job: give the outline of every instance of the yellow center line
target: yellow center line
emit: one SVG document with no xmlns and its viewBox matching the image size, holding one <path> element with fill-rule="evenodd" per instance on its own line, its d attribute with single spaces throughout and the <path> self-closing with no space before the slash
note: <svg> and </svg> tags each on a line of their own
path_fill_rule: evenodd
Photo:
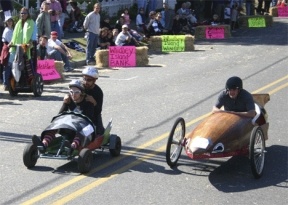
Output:
<svg viewBox="0 0 288 205">
<path fill-rule="evenodd" d="M 58 200 L 51 204 L 53 205 L 61 205 L 66 203 L 82 195 L 92 189 L 96 187 L 117 176 L 122 173 L 139 164 L 146 160 L 155 156 L 160 152 L 162 152 L 166 149 L 166 145 L 159 147 L 158 149 L 152 152 L 147 154 L 140 158 L 120 168 L 112 173 L 97 180 L 87 185 L 68 195 L 59 200 Z"/>
<path fill-rule="evenodd" d="M 22 203 L 22 205 L 34 204 L 34 203 L 39 201 L 65 188 L 72 185 L 77 182 L 113 164 L 125 158 L 134 154 L 140 150 L 150 146 L 161 140 L 165 139 L 169 134 L 168 132 L 165 133 L 143 144 L 132 150 L 126 152 L 124 156 L 123 155 L 112 160 L 90 171 L 89 174 L 85 175 L 78 176 L 54 188 L 35 197 L 27 201 Z M 144 159 L 153 157 L 153 156 L 157 155 L 157 152 L 152 152 L 137 160 L 132 162 L 129 164 L 119 169 L 112 175 L 112 174 L 108 176 L 95 181 L 91 184 L 96 184 L 97 187 L 99 182 L 101 184 L 113 177 L 119 175 L 119 170 L 127 170 L 127 167 L 134 166 L 142 162 Z M 288 78 L 288 75 L 275 81 L 253 92 L 253 93 L 257 93 L 278 83 Z M 195 123 L 205 118 L 209 115 L 210 115 L 210 112 L 209 112 L 187 123 L 186 122 L 186 127 L 189 127 Z M 272 94 L 288 86 L 288 83 L 285 84 L 280 86 L 276 88 L 269 92 L 267 93 Z M 162 149 L 167 146 L 166 145 L 158 149 Z M 84 193 L 91 189 L 89 187 Z M 69 195 L 75 195 L 75 192 Z M 67 197 L 65 197 L 65 200 L 67 200 Z M 90 187 L 90 183 L 88 186 Z M 83 190 L 84 188 L 80 189 Z M 59 204 L 58 201 L 57 204 Z M 75 198 L 77 197 L 72 197 Z"/>
</svg>

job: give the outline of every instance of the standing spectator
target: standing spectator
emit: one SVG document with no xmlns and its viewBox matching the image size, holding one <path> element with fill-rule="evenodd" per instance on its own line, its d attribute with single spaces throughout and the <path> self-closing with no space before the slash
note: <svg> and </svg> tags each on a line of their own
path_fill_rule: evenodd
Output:
<svg viewBox="0 0 288 205">
<path fill-rule="evenodd" d="M 269 15 L 270 11 L 269 12 L 271 1 L 273 0 L 264 0 L 264 10 L 265 14 L 264 12 L 265 15 Z"/>
<path fill-rule="evenodd" d="M 59 61 L 63 61 L 64 63 L 64 71 L 67 72 L 74 70 L 72 69 L 70 65 L 69 59 L 72 59 L 72 56 L 67 47 L 58 39 L 57 40 L 58 34 L 56 31 L 53 31 L 52 30 L 50 39 L 48 41 L 47 51 L 49 59 L 53 59 Z"/>
<path fill-rule="evenodd" d="M 263 15 L 265 10 L 261 7 L 263 7 L 263 0 L 258 0 L 258 5 L 256 10 L 258 15 Z"/>
<path fill-rule="evenodd" d="M 231 9 L 231 31 L 234 32 L 235 32 L 236 24 L 238 16 L 238 6 L 237 2 L 234 2 L 234 3 Z"/>
<path fill-rule="evenodd" d="M 167 3 L 163 3 L 163 10 L 161 12 L 162 17 L 161 21 L 160 21 L 165 30 L 170 31 L 172 30 L 173 22 L 175 14 L 175 12 L 171 9 L 170 8 L 168 4 Z"/>
<path fill-rule="evenodd" d="M 50 2 L 50 11 L 49 9 L 51 24 L 51 31 L 56 31 L 59 35 L 58 34 L 58 39 L 61 40 L 61 32 L 60 26 L 58 21 L 62 12 L 62 8 L 60 2 L 56 0 L 48 0 L 46 1 Z"/>
<path fill-rule="evenodd" d="M 124 18 L 124 24 L 128 25 L 129 27 L 130 23 L 131 19 L 130 21 L 129 9 L 128 11 L 127 7 L 124 11 L 124 12 L 121 16 L 125 17 Z"/>
<path fill-rule="evenodd" d="M 32 18 L 31 17 L 28 8 L 24 7 L 20 10 L 20 18 L 16 24 L 14 30 L 12 37 L 12 39 L 9 45 L 20 45 L 18 44 L 24 45 L 22 44 L 27 45 L 27 50 L 25 51 L 27 55 L 27 59 L 30 60 L 31 58 L 31 48 L 33 41 L 36 40 L 36 36 L 34 40 L 34 33 L 36 33 L 36 25 Z M 12 63 L 14 59 L 16 51 L 16 47 L 11 47 L 9 51 L 10 53 L 9 59 L 9 63 L 13 64 Z"/>
<path fill-rule="evenodd" d="M 69 1 L 71 6 L 72 7 L 70 12 L 69 15 L 70 20 L 69 31 L 72 32 L 76 32 L 77 30 L 77 28 L 81 28 L 83 23 L 83 20 L 81 11 L 79 7 L 78 6 L 77 2 L 71 1 Z"/>
<path fill-rule="evenodd" d="M 145 25 L 145 21 L 144 8 L 140 8 L 138 13 L 136 17 L 136 27 L 138 32 L 140 32 L 144 33 L 144 28 L 142 27 L 147 25 Z"/>
<path fill-rule="evenodd" d="M 100 9 L 100 4 L 98 3 L 97 2 L 94 6 L 94 10 L 87 15 L 84 21 L 83 25 L 85 30 L 87 30 L 88 34 L 87 35 L 87 44 L 86 61 L 87 65 L 91 65 L 96 64 L 95 58 L 94 58 L 96 50 L 98 43 L 98 38 L 100 30 L 100 13 L 99 15 Z"/>
<path fill-rule="evenodd" d="M 48 36 L 50 35 L 51 31 L 51 24 L 49 11 L 50 7 L 50 3 L 46 2 L 48 1 L 43 1 L 41 5 L 41 11 L 36 20 L 37 30 L 37 36 L 38 38 L 43 35 Z"/>
<path fill-rule="evenodd" d="M 157 0 L 149 0 L 148 5 L 148 10 L 149 12 L 154 11 L 156 10 L 157 4 Z"/>
<path fill-rule="evenodd" d="M 9 48 L 8 44 L 11 42 L 13 34 L 14 26 L 14 22 L 12 18 L 12 16 L 8 16 L 6 17 L 5 18 L 5 28 L 2 35 L 2 39 L 3 45 L 0 58 L 0 62 L 3 67 L 3 80 L 4 90 L 8 90 L 8 80 L 10 79 L 11 73 L 11 66 L 9 63 Z"/>
<path fill-rule="evenodd" d="M 245 4 L 246 12 L 247 17 L 248 16 L 252 15 L 251 11 L 251 7 L 253 6 L 252 2 L 253 4 L 252 0 L 246 0 Z"/>
<path fill-rule="evenodd" d="M 231 10 L 230 5 L 231 4 L 227 3 L 225 8 L 224 9 L 224 23 L 228 25 L 230 25 L 231 15 Z"/>
<path fill-rule="evenodd" d="M 65 19 L 65 15 L 68 14 L 67 9 L 67 0 L 59 0 L 59 1 L 61 5 L 62 11 L 60 15 L 59 16 L 58 24 L 59 24 L 61 35 L 61 37 L 64 37 L 63 27 Z M 74 2 L 74 0 L 70 0 L 70 2 Z"/>
<path fill-rule="evenodd" d="M 48 37 L 46 36 L 40 36 L 39 39 L 39 44 L 37 46 L 37 59 L 40 60 L 48 59 L 47 47 Z"/>
<path fill-rule="evenodd" d="M 146 11 L 147 5 L 147 0 L 137 0 L 137 3 L 138 9 L 141 8 L 143 8 L 144 12 L 145 15 Z"/>
</svg>

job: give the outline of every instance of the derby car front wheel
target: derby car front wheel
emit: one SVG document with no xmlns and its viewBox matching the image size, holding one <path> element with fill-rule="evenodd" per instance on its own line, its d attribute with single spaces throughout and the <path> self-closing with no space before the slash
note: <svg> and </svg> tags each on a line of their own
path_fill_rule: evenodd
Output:
<svg viewBox="0 0 288 205">
<path fill-rule="evenodd" d="M 265 160 L 265 140 L 263 130 L 262 131 L 261 127 L 254 127 L 251 133 L 250 140 L 249 151 L 249 155 L 252 172 L 255 178 L 257 179 L 261 177 L 263 173 L 264 166 Z"/>
<path fill-rule="evenodd" d="M 173 167 L 176 165 L 182 151 L 183 145 L 182 145 L 185 135 L 185 123 L 184 119 L 180 117 L 175 122 L 170 133 L 167 143 L 166 150 L 166 160 L 167 164 L 171 167 Z"/>
<path fill-rule="evenodd" d="M 109 147 L 110 155 L 114 157 L 119 156 L 121 151 L 122 146 L 121 142 L 121 138 L 119 136 L 115 135 L 110 135 L 109 143 Z"/>
<path fill-rule="evenodd" d="M 44 85 L 42 76 L 41 75 L 41 74 L 36 73 L 32 81 L 32 90 L 35 97 L 40 97 L 42 94 Z"/>
<path fill-rule="evenodd" d="M 36 146 L 32 144 L 27 144 L 24 150 L 23 155 L 23 160 L 24 164 L 28 169 L 34 167 L 37 162 L 37 161 L 39 157 L 38 149 L 37 146 Z"/>
<path fill-rule="evenodd" d="M 86 173 L 90 171 L 92 164 L 93 156 L 92 152 L 87 148 L 85 148 L 81 150 L 79 154 L 78 161 L 78 169 L 80 173 Z"/>
</svg>

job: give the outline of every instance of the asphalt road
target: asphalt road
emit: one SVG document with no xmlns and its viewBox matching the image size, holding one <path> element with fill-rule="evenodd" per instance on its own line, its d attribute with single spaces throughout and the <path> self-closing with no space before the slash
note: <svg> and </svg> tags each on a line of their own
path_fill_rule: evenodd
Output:
<svg viewBox="0 0 288 205">
<path fill-rule="evenodd" d="M 253 204 L 284 204 L 287 200 L 287 178 L 288 174 L 287 161 L 288 152 L 287 123 L 288 80 L 287 29 L 288 19 L 275 19 L 273 26 L 268 28 L 250 29 L 242 29 L 233 34 L 232 38 L 225 40 L 204 40 L 195 42 L 196 51 L 187 53 L 151 54 L 149 60 L 151 66 L 125 69 L 101 70 L 98 82 L 104 92 L 103 120 L 106 125 L 109 119 L 113 118 L 112 132 L 122 137 L 122 156 L 115 158 L 110 157 L 109 151 L 99 151 L 94 155 L 93 168 L 87 175 L 79 175 L 76 162 L 56 160 L 39 159 L 35 168 L 28 170 L 22 162 L 22 156 L 25 145 L 31 141 L 31 135 L 40 134 L 60 108 L 69 80 L 80 77 L 81 68 L 67 75 L 64 82 L 46 85 L 42 97 L 36 98 L 30 93 L 21 93 L 16 97 L 10 97 L 8 93 L 1 91 L 0 96 L 0 148 L 1 152 L 0 171 L 0 204 L 109 204 L 113 205 L 126 204 L 144 205 L 149 204 Z M 269 117 L 269 138 L 266 144 L 267 150 L 264 174 L 261 179 L 255 180 L 252 175 L 248 158 L 238 157 L 203 160 L 190 160 L 183 151 L 177 167 L 173 170 L 166 164 L 165 150 L 168 133 L 177 117 L 182 116 L 186 121 L 188 133 L 210 111 L 218 94 L 224 87 L 226 79 L 234 74 L 243 78 L 244 88 L 254 93 L 270 93 L 271 99 L 266 106 Z"/>
</svg>

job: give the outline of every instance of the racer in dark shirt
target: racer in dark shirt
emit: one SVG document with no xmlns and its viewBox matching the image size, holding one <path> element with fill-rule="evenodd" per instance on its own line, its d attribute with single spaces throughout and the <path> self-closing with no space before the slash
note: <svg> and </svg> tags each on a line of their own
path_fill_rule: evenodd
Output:
<svg viewBox="0 0 288 205">
<path fill-rule="evenodd" d="M 104 133 L 104 129 L 103 125 L 101 111 L 102 113 L 103 97 L 103 92 L 101 88 L 96 84 L 96 80 L 99 78 L 99 74 L 97 69 L 94 67 L 87 67 L 82 71 L 83 79 L 83 84 L 85 89 L 85 93 L 87 94 L 85 99 L 90 102 L 94 104 L 94 118 L 93 122 L 95 123 L 96 129 L 96 134 L 99 135 L 103 135 Z"/>
<path fill-rule="evenodd" d="M 254 101 L 252 96 L 249 92 L 244 89 L 243 90 L 243 85 L 242 81 L 239 77 L 235 76 L 233 76 L 228 79 L 226 83 L 226 89 L 220 93 L 220 94 L 216 103 L 213 107 L 212 111 L 213 113 L 218 112 L 227 112 L 232 113 L 243 116 L 253 118 L 256 114 Z M 219 109 L 223 106 L 224 110 Z"/>
</svg>

